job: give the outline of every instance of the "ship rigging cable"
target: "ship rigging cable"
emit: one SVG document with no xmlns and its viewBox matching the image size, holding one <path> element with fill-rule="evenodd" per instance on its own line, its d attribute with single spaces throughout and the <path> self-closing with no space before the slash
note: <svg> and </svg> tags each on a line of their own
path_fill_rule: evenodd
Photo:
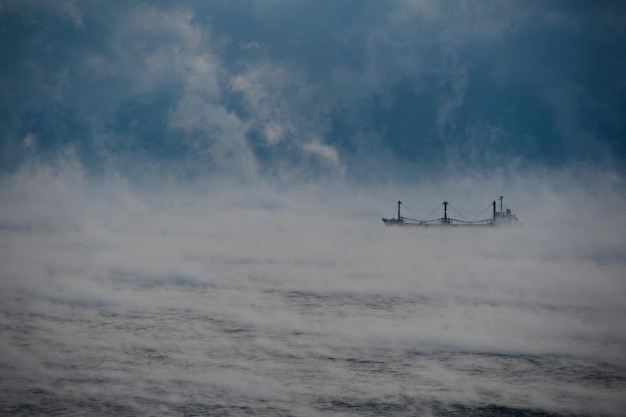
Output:
<svg viewBox="0 0 626 417">
<path fill-rule="evenodd" d="M 478 219 L 485 211 L 489 210 L 492 206 L 492 204 L 489 204 L 486 208 L 481 211 L 471 222 L 473 222 L 478 221 L 475 219 Z M 482 221 L 484 220 L 479 220 Z"/>
<path fill-rule="evenodd" d="M 490 204 L 486 207 L 477 215 L 471 220 L 470 220 L 459 211 L 455 207 L 448 203 L 448 207 L 450 207 L 456 214 L 460 216 L 463 220 L 459 219 L 451 219 L 459 222 L 471 224 L 476 223 L 484 222 L 490 220 L 488 219 L 476 220 L 493 206 Z M 404 219 L 426 223 L 432 222 L 440 219 L 437 218 L 430 218 L 433 214 L 443 206 L 443 203 L 439 205 L 434 209 L 426 216 L 422 219 L 420 216 L 404 203 L 402 203 L 404 209 L 409 211 L 416 217 L 415 219 L 403 216 Z"/>
<path fill-rule="evenodd" d="M 470 221 L 462 214 L 457 210 L 450 204 L 448 204 L 452 209 L 456 213 L 462 217 L 466 222 L 471 223 L 471 221 Z"/>
</svg>

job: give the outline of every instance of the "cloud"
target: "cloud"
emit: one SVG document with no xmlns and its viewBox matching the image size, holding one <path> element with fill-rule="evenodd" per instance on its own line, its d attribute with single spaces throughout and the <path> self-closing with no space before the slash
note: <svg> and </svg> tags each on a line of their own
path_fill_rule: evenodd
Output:
<svg viewBox="0 0 626 417">
<path fill-rule="evenodd" d="M 223 176 L 254 172 L 293 178 L 327 174 L 325 162 L 303 164 L 300 156 L 312 137 L 341 155 L 342 172 L 351 177 L 392 178 L 389 167 L 414 178 L 442 165 L 462 171 L 478 166 L 494 169 L 523 165 L 567 166 L 581 162 L 623 167 L 620 112 L 623 59 L 606 51 L 615 50 L 615 33 L 621 15 L 608 3 L 588 8 L 535 2 L 511 5 L 495 2 L 450 4 L 426 1 L 404 1 L 391 4 L 352 2 L 324 7 L 307 1 L 296 4 L 273 2 L 247 7 L 245 2 L 206 5 L 193 2 L 175 6 L 163 1 L 149 5 L 98 5 L 77 1 L 51 6 L 44 2 L 5 2 L 1 16 L 12 37 L 1 39 L 11 59 L 6 61 L 0 81 L 5 91 L 2 148 L 4 166 L 16 168 L 30 157 L 19 142 L 29 133 L 38 136 L 38 157 L 52 158 L 61 148 L 76 147 L 88 166 L 124 165 L 118 160 L 147 159 L 146 164 L 178 165 L 178 171 L 197 171 L 203 158 L 192 165 L 189 157 L 200 151 L 216 172 L 224 169 Z M 301 165 L 308 174 L 297 175 Z"/>
<path fill-rule="evenodd" d="M 284 140 L 294 136 L 299 136 L 301 130 L 296 127 L 300 121 L 296 113 L 289 110 L 289 103 L 298 101 L 298 96 L 285 96 L 285 91 L 291 89 L 298 91 L 299 81 L 293 78 L 293 75 L 279 67 L 261 64 L 238 74 L 233 77 L 229 85 L 232 91 L 242 96 L 245 101 L 248 115 L 247 122 L 252 130 L 259 131 L 263 136 L 267 145 L 275 145 Z"/>
<path fill-rule="evenodd" d="M 37 9 L 44 10 L 55 14 L 72 23 L 75 28 L 79 29 L 83 27 L 83 13 L 77 4 L 79 2 L 72 0 L 68 0 L 52 3 L 39 0 L 27 0 L 23 1 L 11 0 L 6 0 L 0 6 L 0 14 L 17 12 L 26 15 L 36 13 Z"/>
<path fill-rule="evenodd" d="M 339 158 L 337 150 L 330 146 L 322 144 L 316 141 L 314 141 L 304 145 L 303 148 L 306 152 L 309 152 L 315 156 L 320 158 L 329 164 L 336 167 L 339 163 Z"/>
</svg>

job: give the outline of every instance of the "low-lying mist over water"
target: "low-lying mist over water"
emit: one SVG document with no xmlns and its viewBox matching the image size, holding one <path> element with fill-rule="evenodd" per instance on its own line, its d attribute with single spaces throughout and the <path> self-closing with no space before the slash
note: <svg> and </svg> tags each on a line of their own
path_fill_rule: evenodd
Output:
<svg viewBox="0 0 626 417">
<path fill-rule="evenodd" d="M 593 189 L 544 183 L 541 189 L 532 178 L 512 186 L 504 200 L 523 221 L 523 226 L 473 229 L 405 228 L 385 227 L 379 217 L 394 214 L 395 192 L 415 201 L 412 210 L 435 207 L 455 186 L 453 181 L 425 187 L 354 187 L 341 184 L 278 190 L 265 186 L 165 186 L 157 191 L 138 188 L 120 179 L 90 181 L 75 169 L 24 171 L 3 180 L 1 243 L 2 414 L 25 415 L 110 414 L 221 415 L 620 415 L 626 405 L 625 310 L 626 243 L 622 237 L 624 196 L 608 193 L 615 186 L 600 177 Z M 466 201 L 479 209 L 484 202 L 470 196 Z M 472 189 L 490 188 L 496 184 L 476 182 Z"/>
<path fill-rule="evenodd" d="M 625 8 L 615 1 L 307 0 L 152 1 L 0 0 L 0 397 L 0 416 L 484 416 L 623 416 L 626 409 L 626 59 L 624 55 Z M 522 223 L 511 227 L 453 228 L 386 227 L 380 218 L 395 218 L 399 199 L 406 217 L 442 217 L 441 202 L 449 201 L 449 216 L 473 220 L 491 217 L 491 203 L 501 197 Z"/>
</svg>

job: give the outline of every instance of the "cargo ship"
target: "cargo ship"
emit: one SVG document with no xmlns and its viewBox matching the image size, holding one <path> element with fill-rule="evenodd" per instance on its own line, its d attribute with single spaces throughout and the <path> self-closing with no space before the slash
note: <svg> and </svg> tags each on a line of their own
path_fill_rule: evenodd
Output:
<svg viewBox="0 0 626 417">
<path fill-rule="evenodd" d="M 500 196 L 500 211 L 497 210 L 497 204 L 495 200 L 476 217 L 477 218 L 490 208 L 492 208 L 492 217 L 476 220 L 469 220 L 458 211 L 449 203 L 445 201 L 430 214 L 423 219 L 406 217 L 401 215 L 401 208 L 402 202 L 398 200 L 397 207 L 397 218 L 381 218 L 386 226 L 420 226 L 424 227 L 435 226 L 454 226 L 477 227 L 487 227 L 505 225 L 520 224 L 516 215 L 508 208 L 503 208 L 503 196 Z M 430 218 L 433 213 L 441 208 L 443 205 L 443 217 L 435 218 Z M 462 219 L 450 217 L 448 214 L 448 207 L 459 215 Z"/>
</svg>

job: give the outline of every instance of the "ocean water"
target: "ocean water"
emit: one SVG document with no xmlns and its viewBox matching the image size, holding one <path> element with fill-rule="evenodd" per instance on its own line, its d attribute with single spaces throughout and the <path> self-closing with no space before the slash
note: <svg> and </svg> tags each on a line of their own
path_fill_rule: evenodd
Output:
<svg viewBox="0 0 626 417">
<path fill-rule="evenodd" d="M 361 295 L 273 289 L 224 288 L 186 283 L 129 285 L 119 282 L 116 290 L 134 294 L 148 305 L 136 310 L 102 305 L 48 300 L 44 310 L 28 307 L 38 300 L 16 299 L 3 305 L 0 326 L 3 350 L 0 362 L 0 414 L 32 416 L 111 415 L 156 415 L 275 416 L 349 415 L 504 416 L 621 415 L 626 408 L 626 367 L 583 353 L 597 345 L 616 345 L 617 350 L 626 347 L 618 335 L 607 334 L 604 339 L 578 341 L 582 353 L 539 351 L 534 347 L 494 346 L 481 342 L 481 317 L 486 317 L 485 326 L 494 326 L 493 317 L 500 317 L 503 326 L 515 326 L 515 318 L 523 315 L 541 320 L 585 319 L 587 312 L 540 307 L 529 308 L 508 304 L 488 304 L 468 300 L 463 303 L 413 296 Z M 457 332 L 467 332 L 466 348 L 459 343 Z M 163 299 L 177 300 L 159 307 Z"/>
<path fill-rule="evenodd" d="M 0 228 L 1 260 L 0 307 L 0 416 L 77 416 L 81 415 L 152 416 L 622 416 L 626 411 L 626 361 L 625 252 L 620 230 L 587 228 L 557 227 L 550 217 L 539 217 L 519 228 L 468 230 L 385 228 L 378 217 L 333 209 L 267 205 L 237 206 L 223 200 L 181 204 L 174 198 L 155 205 L 127 195 L 113 200 L 73 194 L 72 187 L 65 188 L 70 195 L 28 193 L 29 198 L 12 197 Z"/>
</svg>

